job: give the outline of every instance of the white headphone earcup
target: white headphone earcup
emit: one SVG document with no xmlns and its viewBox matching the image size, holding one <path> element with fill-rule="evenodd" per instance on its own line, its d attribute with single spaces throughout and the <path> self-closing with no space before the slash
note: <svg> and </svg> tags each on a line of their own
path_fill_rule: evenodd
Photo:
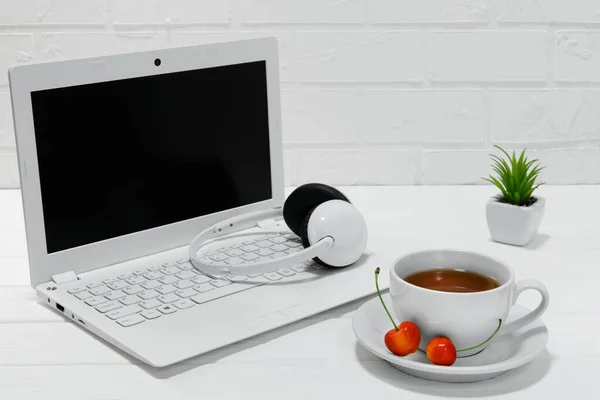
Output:
<svg viewBox="0 0 600 400">
<path fill-rule="evenodd" d="M 314 209 L 306 219 L 306 229 L 302 232 L 304 247 L 306 242 L 311 245 L 328 236 L 333 238 L 334 242 L 332 247 L 318 257 L 321 263 L 333 267 L 344 267 L 353 264 L 362 256 L 366 247 L 368 236 L 367 227 L 362 215 L 351 203 L 340 200 L 331 200 L 321 204 Z"/>
<path fill-rule="evenodd" d="M 308 229 L 310 218 L 313 212 L 316 208 L 316 207 L 308 212 L 301 226 L 300 237 L 304 248 L 308 248 L 311 244 L 308 235 Z M 317 263 L 326 267 L 331 267 L 331 266 L 322 261 L 319 257 L 314 257 L 313 260 Z"/>
</svg>

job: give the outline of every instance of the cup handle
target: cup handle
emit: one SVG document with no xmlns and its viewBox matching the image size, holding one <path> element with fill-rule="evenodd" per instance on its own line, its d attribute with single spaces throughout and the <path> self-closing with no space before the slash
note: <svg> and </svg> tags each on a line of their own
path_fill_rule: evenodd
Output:
<svg viewBox="0 0 600 400">
<path fill-rule="evenodd" d="M 541 316 L 547 309 L 549 302 L 549 296 L 548 291 L 544 284 L 539 281 L 531 279 L 523 280 L 516 283 L 511 307 L 515 305 L 518 298 L 521 293 L 526 290 L 531 289 L 537 290 L 541 294 L 542 298 L 540 304 L 532 311 L 518 319 L 504 325 L 503 329 L 500 331 L 503 333 L 508 333 L 521 328 L 531 323 Z"/>
</svg>

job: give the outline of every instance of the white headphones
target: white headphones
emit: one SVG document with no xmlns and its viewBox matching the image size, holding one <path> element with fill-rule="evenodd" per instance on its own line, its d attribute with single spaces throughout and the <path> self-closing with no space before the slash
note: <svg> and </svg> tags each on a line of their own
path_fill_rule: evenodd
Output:
<svg viewBox="0 0 600 400">
<path fill-rule="evenodd" d="M 196 269 L 208 275 L 245 275 L 269 272 L 284 268 L 312 259 L 319 264 L 330 267 L 344 267 L 353 264 L 363 255 L 367 242 L 367 228 L 363 217 L 343 193 L 332 187 L 323 184 L 311 183 L 300 186 L 294 190 L 286 200 L 283 208 L 250 213 L 223 221 L 203 231 L 192 240 L 189 247 L 189 258 Z M 208 241 L 229 234 L 257 226 L 257 222 L 270 218 L 277 220 L 283 218 L 290 230 L 301 238 L 304 249 L 280 258 L 261 262 L 232 265 L 203 262 L 202 258 L 196 258 L 196 253 Z"/>
</svg>

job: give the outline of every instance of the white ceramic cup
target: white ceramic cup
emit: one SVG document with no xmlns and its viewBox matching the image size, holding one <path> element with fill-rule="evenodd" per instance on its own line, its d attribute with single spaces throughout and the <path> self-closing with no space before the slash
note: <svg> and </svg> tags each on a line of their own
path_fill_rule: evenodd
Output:
<svg viewBox="0 0 600 400">
<path fill-rule="evenodd" d="M 471 348 L 487 340 L 497 328 L 501 318 L 502 322 L 501 329 L 496 336 L 517 330 L 529 324 L 541 316 L 548 307 L 549 297 L 546 287 L 539 281 L 530 279 L 515 282 L 514 273 L 510 267 L 496 259 L 480 254 L 466 251 L 441 249 L 416 252 L 401 257 L 396 260 L 390 272 L 390 285 L 389 289 L 392 301 L 392 308 L 399 324 L 403 321 L 413 321 L 419 329 L 421 334 L 420 350 L 424 351 L 430 340 L 437 336 L 447 336 L 458 350 Z M 413 273 L 431 269 L 463 269 L 492 277 L 500 283 L 500 287 L 490 290 L 470 293 L 444 292 L 423 288 L 406 282 L 403 278 Z M 505 323 L 509 310 L 516 302 L 519 295 L 526 289 L 538 290 L 542 298 L 540 303 L 534 310 L 522 317 L 509 323 Z M 481 352 L 491 341 L 473 350 L 457 353 L 457 357 L 464 357 Z"/>
</svg>

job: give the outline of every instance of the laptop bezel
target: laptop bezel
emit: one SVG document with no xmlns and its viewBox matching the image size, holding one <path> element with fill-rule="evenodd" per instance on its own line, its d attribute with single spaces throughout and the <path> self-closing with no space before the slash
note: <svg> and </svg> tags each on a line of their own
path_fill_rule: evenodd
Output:
<svg viewBox="0 0 600 400">
<path fill-rule="evenodd" d="M 148 255 L 187 245 L 198 232 L 223 219 L 253 211 L 283 206 L 284 199 L 283 148 L 282 144 L 278 53 L 276 38 L 263 38 L 214 43 L 174 48 L 166 48 L 137 52 L 14 66 L 9 69 L 9 77 L 27 241 L 31 286 L 50 281 L 53 275 L 71 271 L 78 274 Z M 266 62 L 272 199 L 228 210 L 126 235 L 49 254 L 46 249 L 46 244 L 31 99 L 32 91 L 154 75 L 263 60 Z M 158 58 L 162 59 L 159 68 L 153 61 Z"/>
</svg>

